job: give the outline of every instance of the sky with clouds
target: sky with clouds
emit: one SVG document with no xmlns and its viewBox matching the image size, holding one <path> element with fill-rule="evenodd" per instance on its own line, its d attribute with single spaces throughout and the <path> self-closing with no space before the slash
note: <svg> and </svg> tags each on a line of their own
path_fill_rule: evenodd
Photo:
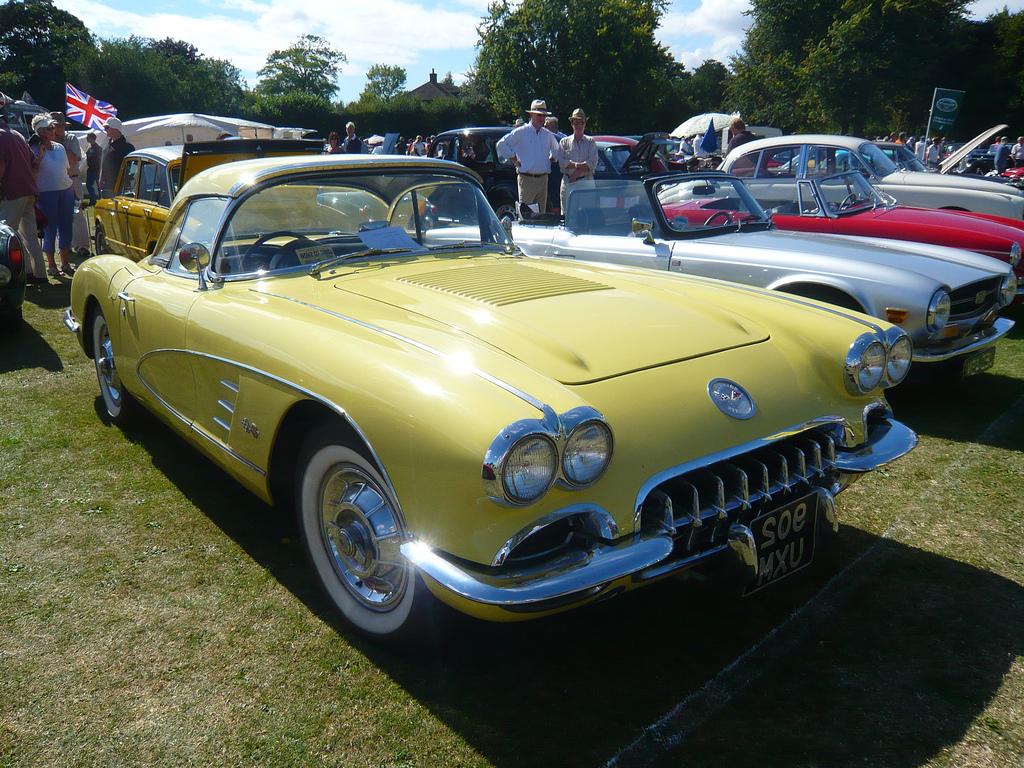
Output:
<svg viewBox="0 0 1024 768">
<path fill-rule="evenodd" d="M 365 83 L 365 72 L 375 62 L 406 67 L 410 89 L 426 81 L 432 68 L 441 76 L 450 71 L 458 82 L 474 60 L 478 25 L 489 0 L 376 0 L 352 3 L 300 4 L 290 0 L 152 0 L 55 0 L 55 4 L 79 17 L 94 34 L 102 38 L 134 35 L 159 39 L 171 36 L 192 43 L 206 56 L 231 60 L 240 70 L 251 87 L 269 52 L 286 47 L 303 34 L 318 34 L 349 57 L 338 80 L 340 100 L 354 100 Z M 691 70 L 708 58 L 725 62 L 741 45 L 748 23 L 749 0 L 672 0 L 656 36 Z M 978 0 L 970 5 L 973 16 L 983 17 L 1005 5 L 1012 10 L 1024 9 L 1024 0 Z"/>
</svg>

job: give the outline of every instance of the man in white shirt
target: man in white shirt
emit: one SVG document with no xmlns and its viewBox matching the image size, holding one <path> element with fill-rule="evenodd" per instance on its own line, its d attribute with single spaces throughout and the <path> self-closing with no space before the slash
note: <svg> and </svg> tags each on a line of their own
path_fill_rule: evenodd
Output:
<svg viewBox="0 0 1024 768">
<path fill-rule="evenodd" d="M 544 121 L 548 114 L 545 101 L 537 99 L 533 101 L 529 110 L 530 121 L 522 126 L 513 130 L 497 142 L 496 149 L 499 158 L 512 161 L 517 170 L 519 200 L 522 205 L 536 205 L 539 213 L 544 214 L 547 208 L 548 180 L 552 160 L 557 159 L 559 148 L 558 142 L 553 134 L 544 127 Z"/>
<path fill-rule="evenodd" d="M 1011 157 L 1016 167 L 1024 166 L 1024 136 L 1019 136 L 1017 142 L 1013 146 L 1011 150 Z"/>
</svg>

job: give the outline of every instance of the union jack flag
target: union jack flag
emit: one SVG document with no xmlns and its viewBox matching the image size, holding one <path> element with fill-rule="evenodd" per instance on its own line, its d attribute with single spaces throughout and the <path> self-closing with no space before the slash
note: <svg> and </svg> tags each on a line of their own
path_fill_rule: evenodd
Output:
<svg viewBox="0 0 1024 768">
<path fill-rule="evenodd" d="M 71 84 L 66 82 L 66 117 L 76 120 L 90 129 L 103 129 L 107 120 L 117 114 L 117 109 L 113 105 L 95 98 L 76 88 Z"/>
</svg>

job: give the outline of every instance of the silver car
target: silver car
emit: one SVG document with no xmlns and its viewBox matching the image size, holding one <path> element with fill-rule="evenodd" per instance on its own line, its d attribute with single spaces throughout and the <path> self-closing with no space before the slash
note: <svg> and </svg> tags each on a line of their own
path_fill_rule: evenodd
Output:
<svg viewBox="0 0 1024 768">
<path fill-rule="evenodd" d="M 954 362 L 965 376 L 981 372 L 994 364 L 995 342 L 1012 328 L 1013 322 L 996 314 L 1014 300 L 1017 282 L 1007 263 L 960 249 L 899 241 L 773 231 L 771 220 L 739 179 L 719 172 L 663 175 L 646 181 L 618 180 L 579 182 L 568 198 L 563 225 L 546 222 L 505 222 L 517 246 L 527 255 L 598 261 L 679 272 L 783 291 L 883 318 L 904 328 L 913 337 L 915 363 Z"/>
</svg>

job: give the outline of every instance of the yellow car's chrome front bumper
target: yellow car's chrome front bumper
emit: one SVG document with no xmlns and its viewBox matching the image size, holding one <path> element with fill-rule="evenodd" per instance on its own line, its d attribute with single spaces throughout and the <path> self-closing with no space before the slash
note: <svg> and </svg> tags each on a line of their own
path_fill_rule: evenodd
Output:
<svg viewBox="0 0 1024 768">
<path fill-rule="evenodd" d="M 653 534 L 637 532 L 612 542 L 598 540 L 588 549 L 573 549 L 555 556 L 541 565 L 528 568 L 500 568 L 477 566 L 450 557 L 421 541 L 408 541 L 401 546 L 402 555 L 428 580 L 428 585 L 443 598 L 465 605 L 477 604 L 480 610 L 468 611 L 493 619 L 493 609 L 522 616 L 557 610 L 597 598 L 625 581 L 634 586 L 663 577 L 729 551 L 737 555 L 741 564 L 752 568 L 756 575 L 757 559 L 753 551 L 753 535 L 743 523 L 725 520 L 723 536 L 711 547 L 681 556 L 677 545 L 681 532 L 667 527 Z M 833 496 L 846 486 L 851 478 L 882 466 L 909 452 L 916 444 L 918 438 L 912 430 L 888 415 L 870 424 L 867 440 L 861 445 L 837 450 L 832 468 L 838 480 L 827 487 L 811 486 L 810 491 L 818 495 L 820 511 L 833 531 L 839 530 Z"/>
</svg>

